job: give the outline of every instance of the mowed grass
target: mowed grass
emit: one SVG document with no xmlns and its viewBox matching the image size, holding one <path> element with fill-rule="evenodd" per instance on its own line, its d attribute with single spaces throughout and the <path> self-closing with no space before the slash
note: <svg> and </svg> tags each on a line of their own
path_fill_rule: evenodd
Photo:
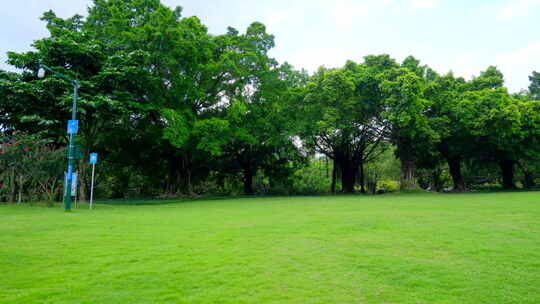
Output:
<svg viewBox="0 0 540 304">
<path fill-rule="evenodd" d="M 65 214 L 60 207 L 0 206 L 0 302 L 5 303 L 540 303 L 540 192 L 517 193 L 463 194 L 395 194 L 376 196 L 273 197 L 181 202 L 175 204 L 130 206 L 99 205 L 92 211 L 81 209 Z"/>
</svg>

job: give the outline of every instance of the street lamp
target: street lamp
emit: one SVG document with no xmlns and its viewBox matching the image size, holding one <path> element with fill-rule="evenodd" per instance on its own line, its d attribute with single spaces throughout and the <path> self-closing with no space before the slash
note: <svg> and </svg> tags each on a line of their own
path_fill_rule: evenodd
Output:
<svg viewBox="0 0 540 304">
<path fill-rule="evenodd" d="M 65 181 L 65 189 L 63 201 L 64 201 L 64 207 L 66 212 L 70 212 L 72 200 L 71 195 L 71 189 L 73 177 L 73 170 L 75 155 L 75 137 L 77 132 L 78 126 L 78 122 L 76 119 L 77 102 L 78 94 L 78 89 L 80 86 L 78 80 L 72 79 L 65 75 L 54 71 L 49 67 L 43 64 L 39 64 L 39 69 L 37 75 L 40 78 L 44 78 L 46 70 L 50 72 L 55 76 L 70 82 L 73 87 L 73 95 L 72 114 L 72 118 L 68 122 L 67 130 L 69 135 L 68 156 L 67 155 L 68 164 L 67 171 L 67 175 Z"/>
</svg>

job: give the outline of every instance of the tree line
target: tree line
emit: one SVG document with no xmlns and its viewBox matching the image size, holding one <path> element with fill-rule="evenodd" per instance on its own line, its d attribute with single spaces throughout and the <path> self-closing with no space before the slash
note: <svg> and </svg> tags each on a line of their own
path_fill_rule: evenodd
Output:
<svg viewBox="0 0 540 304">
<path fill-rule="evenodd" d="M 505 189 L 516 189 L 516 173 L 523 177 L 519 183 L 525 188 L 533 188 L 539 171 L 540 99 L 540 73 L 531 73 L 529 90 L 511 95 L 505 87 L 503 73 L 491 66 L 469 81 L 449 73 L 441 75 L 412 56 L 400 62 L 385 54 L 365 56 L 362 62 L 347 61 L 341 68 L 320 68 L 312 75 L 269 57 L 269 52 L 274 46 L 274 38 L 261 23 L 254 22 L 243 33 L 231 27 L 222 35 L 210 34 L 197 17 L 182 17 L 182 8 L 172 9 L 155 0 L 94 0 L 85 17 L 78 15 L 66 19 L 58 18 L 52 10 L 42 15 L 51 36 L 33 42 L 33 51 L 8 54 L 8 63 L 18 69 L 19 73 L 0 70 L 0 128 L 2 136 L 0 189 L 31 189 L 29 185 L 17 180 L 25 172 L 17 169 L 13 151 L 30 136 L 49 152 L 64 149 L 67 143 L 66 124 L 71 103 L 70 84 L 50 75 L 41 80 L 36 74 L 41 62 L 80 81 L 78 150 L 79 154 L 80 196 L 85 199 L 89 182 L 86 155 L 98 151 L 103 162 L 101 183 L 110 197 L 123 197 L 134 183 L 141 194 L 188 194 L 208 192 L 208 188 L 239 189 L 246 194 L 254 194 L 254 180 L 261 181 L 269 191 L 294 188 L 300 170 L 324 159 L 331 182 L 327 191 L 367 192 L 370 166 L 394 156 L 399 160 L 400 188 L 405 189 L 430 188 L 442 191 L 441 174 L 448 171 L 454 191 L 466 191 L 472 182 L 466 180 L 462 171 L 495 172 Z M 429 176 L 423 184 L 421 174 Z"/>
</svg>

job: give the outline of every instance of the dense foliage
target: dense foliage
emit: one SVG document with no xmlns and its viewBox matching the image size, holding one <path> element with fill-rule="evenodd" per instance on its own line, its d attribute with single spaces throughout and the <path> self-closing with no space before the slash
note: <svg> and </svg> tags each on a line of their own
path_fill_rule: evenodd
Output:
<svg viewBox="0 0 540 304">
<path fill-rule="evenodd" d="M 50 75 L 40 80 L 35 74 L 41 62 L 80 81 L 78 150 L 81 199 L 88 196 L 88 165 L 85 159 L 89 152 L 100 152 L 102 196 L 117 198 L 129 195 L 167 195 L 297 193 L 342 192 L 389 190 L 398 180 L 402 189 L 427 188 L 440 191 L 450 186 L 455 191 L 463 191 L 484 184 L 500 184 L 506 189 L 534 187 L 540 170 L 540 74 L 533 71 L 529 91 L 511 95 L 504 86 L 503 74 L 493 66 L 468 82 L 452 74 L 440 75 L 411 56 L 400 63 L 386 55 L 368 55 L 359 63 L 350 61 L 340 68 L 321 68 L 311 76 L 268 56 L 275 40 L 262 23 L 254 22 L 243 33 L 231 27 L 223 35 L 212 35 L 197 17 L 183 18 L 181 8 L 172 9 L 155 0 L 95 0 L 86 17 L 77 15 L 67 19 L 58 18 L 51 10 L 42 16 L 51 36 L 33 42 L 34 51 L 9 54 L 8 63 L 19 69 L 20 73 L 0 71 L 0 129 L 2 137 L 0 200 L 15 201 L 40 189 L 39 197 L 48 200 L 57 199 L 62 176 L 62 156 L 66 145 L 65 123 L 69 118 L 71 95 L 70 83 Z M 24 161 L 38 156 L 12 147 L 30 141 L 42 155 L 50 155 L 50 165 Z"/>
</svg>

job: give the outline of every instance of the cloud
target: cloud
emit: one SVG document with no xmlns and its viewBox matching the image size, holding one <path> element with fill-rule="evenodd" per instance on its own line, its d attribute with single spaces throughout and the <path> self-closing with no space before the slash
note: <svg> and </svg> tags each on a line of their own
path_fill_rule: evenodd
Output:
<svg viewBox="0 0 540 304">
<path fill-rule="evenodd" d="M 410 3 L 411 8 L 415 10 L 428 9 L 432 9 L 438 6 L 439 2 L 438 0 L 411 0 Z"/>
<path fill-rule="evenodd" d="M 497 62 L 502 64 L 523 65 L 534 63 L 540 63 L 540 41 L 530 43 L 530 44 L 520 49 L 501 55 L 497 57 Z"/>
<path fill-rule="evenodd" d="M 320 47 L 315 49 L 303 49 L 296 52 L 291 56 L 287 56 L 289 57 L 288 61 L 297 68 L 304 68 L 310 72 L 315 72 L 320 66 L 324 66 L 327 68 L 331 68 L 340 67 L 344 65 L 346 61 L 349 57 L 343 49 L 338 47 Z"/>
<path fill-rule="evenodd" d="M 533 70 L 540 71 L 540 41 L 530 43 L 524 47 L 508 53 L 497 56 L 495 61 L 497 65 L 504 74 L 505 76 L 506 84 L 511 91 L 518 91 L 521 89 L 527 88 L 529 84 L 528 75 L 531 75 Z"/>
<path fill-rule="evenodd" d="M 474 76 L 477 76 L 482 70 L 486 68 L 479 59 L 482 55 L 477 53 L 471 52 L 466 52 L 468 53 L 458 55 L 453 58 L 451 67 L 454 67 L 456 75 L 463 77 L 466 79 L 470 79 Z"/>
<path fill-rule="evenodd" d="M 265 23 L 267 27 L 267 31 L 272 32 L 274 31 L 281 26 L 286 23 L 289 16 L 287 14 L 283 13 L 272 13 L 265 17 L 265 19 L 266 19 L 264 23 Z"/>
<path fill-rule="evenodd" d="M 61 18 L 65 18 L 70 17 L 75 14 L 86 14 L 88 5 L 91 4 L 91 0 L 73 0 L 69 1 L 61 0 L 28 0 L 24 1 L 2 1 L 4 13 L 0 19 L 0 69 L 15 71 L 16 69 L 6 63 L 8 51 L 21 52 L 25 52 L 32 49 L 31 45 L 33 41 L 48 36 L 48 32 L 43 21 L 39 20 L 45 11 L 52 10 Z"/>
<path fill-rule="evenodd" d="M 359 21 L 362 21 L 366 19 L 376 18 L 385 12 L 385 9 L 391 4 L 392 0 L 383 0 L 379 1 L 373 0 L 360 1 L 350 0 L 335 0 L 329 12 L 330 16 L 335 24 L 344 26 L 348 26 Z"/>
<path fill-rule="evenodd" d="M 540 0 L 510 0 L 502 7 L 498 11 L 496 17 L 500 20 L 508 20 L 513 19 L 517 17 L 521 17 L 526 16 L 530 13 L 530 11 L 540 6 Z"/>
</svg>

